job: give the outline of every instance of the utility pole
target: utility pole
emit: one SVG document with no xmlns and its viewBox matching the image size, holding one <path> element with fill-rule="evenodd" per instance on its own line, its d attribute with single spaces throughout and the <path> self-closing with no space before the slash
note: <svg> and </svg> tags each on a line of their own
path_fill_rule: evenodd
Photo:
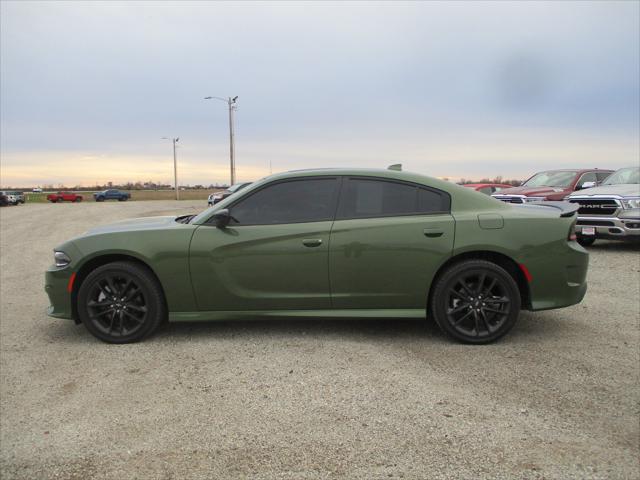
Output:
<svg viewBox="0 0 640 480">
<path fill-rule="evenodd" d="M 236 103 L 239 96 L 223 98 L 213 96 L 209 96 L 204 98 L 205 100 L 214 99 L 223 101 L 228 104 L 229 125 L 230 157 L 230 185 L 234 185 L 236 181 L 235 162 L 235 149 L 234 126 L 234 112 L 236 109 Z"/>
<path fill-rule="evenodd" d="M 177 163 L 176 148 L 176 144 L 179 140 L 179 137 L 173 139 L 173 146 L 174 168 L 174 183 L 176 196 L 176 200 L 179 200 L 179 191 L 177 177 Z"/>
<path fill-rule="evenodd" d="M 179 200 L 179 193 L 177 175 L 177 163 L 176 144 L 179 140 L 179 136 L 171 139 L 173 144 L 173 149 L 174 171 L 174 187 L 176 196 L 176 200 Z M 170 139 L 167 137 L 162 137 L 162 139 Z"/>
</svg>

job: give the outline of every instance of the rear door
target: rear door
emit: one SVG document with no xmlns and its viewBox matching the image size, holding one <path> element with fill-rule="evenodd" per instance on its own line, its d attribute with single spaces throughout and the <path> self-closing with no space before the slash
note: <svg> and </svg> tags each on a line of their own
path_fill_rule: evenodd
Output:
<svg viewBox="0 0 640 480">
<path fill-rule="evenodd" d="M 415 184 L 368 177 L 344 178 L 340 197 L 338 211 L 331 233 L 329 256 L 329 266 L 333 308 L 346 309 L 426 308 L 427 294 L 434 274 L 443 261 L 450 256 L 453 247 L 455 223 L 450 213 L 450 198 L 447 193 Z"/>
<path fill-rule="evenodd" d="M 329 234 L 335 213 L 339 183 L 338 177 L 308 177 L 272 183 L 239 199 L 228 208 L 234 219 L 226 228 L 204 225 L 197 229 L 192 239 L 190 250 L 190 265 L 194 290 L 200 310 L 210 311 L 231 310 L 262 310 L 319 309 L 331 307 L 328 267 Z"/>
</svg>

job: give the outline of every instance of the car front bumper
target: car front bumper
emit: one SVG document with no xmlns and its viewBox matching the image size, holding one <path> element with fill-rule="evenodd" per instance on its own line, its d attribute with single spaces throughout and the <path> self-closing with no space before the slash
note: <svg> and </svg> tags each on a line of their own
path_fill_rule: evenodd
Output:
<svg viewBox="0 0 640 480">
<path fill-rule="evenodd" d="M 49 297 L 50 305 L 47 310 L 48 315 L 56 318 L 73 319 L 72 295 L 68 290 L 69 284 L 72 274 L 71 269 L 59 269 L 52 265 L 45 273 L 45 291 Z"/>
<path fill-rule="evenodd" d="M 640 212 L 634 209 L 634 212 L 624 212 L 620 215 L 615 217 L 595 216 L 578 216 L 576 227 L 576 234 L 580 236 L 611 239 L 628 240 L 640 240 Z M 594 235 L 590 234 L 583 234 L 583 229 L 594 228 Z"/>
</svg>

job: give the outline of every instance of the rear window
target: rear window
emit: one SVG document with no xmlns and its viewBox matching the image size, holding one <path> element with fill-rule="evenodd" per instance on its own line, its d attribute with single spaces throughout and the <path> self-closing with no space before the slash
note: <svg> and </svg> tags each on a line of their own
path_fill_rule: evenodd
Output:
<svg viewBox="0 0 640 480">
<path fill-rule="evenodd" d="M 338 219 L 380 217 L 423 214 L 448 212 L 450 208 L 450 200 L 449 195 L 443 192 L 411 184 L 375 179 L 350 178 L 346 180 L 342 191 L 338 213 Z"/>
</svg>

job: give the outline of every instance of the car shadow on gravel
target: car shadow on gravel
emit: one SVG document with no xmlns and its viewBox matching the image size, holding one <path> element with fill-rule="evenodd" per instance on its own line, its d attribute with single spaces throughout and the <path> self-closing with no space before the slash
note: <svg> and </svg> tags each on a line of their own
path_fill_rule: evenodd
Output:
<svg viewBox="0 0 640 480">
<path fill-rule="evenodd" d="M 173 322 L 162 326 L 158 332 L 144 342 L 158 341 L 176 343 L 207 340 L 236 339 L 263 337 L 267 340 L 271 338 L 340 338 L 355 341 L 380 342 L 418 340 L 434 344 L 457 343 L 446 336 L 433 321 L 423 319 L 389 318 L 338 319 L 327 318 L 271 317 L 266 319 L 198 322 Z M 555 318 L 546 311 L 535 314 L 523 312 L 520 319 L 511 332 L 497 342 L 524 343 L 540 341 L 546 337 L 553 338 L 563 337 L 570 333 L 571 327 L 561 319 Z M 65 321 L 54 321 L 46 328 L 45 333 L 49 341 L 73 344 L 84 344 L 88 342 L 100 342 L 88 333 L 83 326 Z"/>
<path fill-rule="evenodd" d="M 640 252 L 640 241 L 613 241 L 597 240 L 594 244 L 586 248 L 587 251 L 605 251 L 628 252 Z"/>
</svg>

